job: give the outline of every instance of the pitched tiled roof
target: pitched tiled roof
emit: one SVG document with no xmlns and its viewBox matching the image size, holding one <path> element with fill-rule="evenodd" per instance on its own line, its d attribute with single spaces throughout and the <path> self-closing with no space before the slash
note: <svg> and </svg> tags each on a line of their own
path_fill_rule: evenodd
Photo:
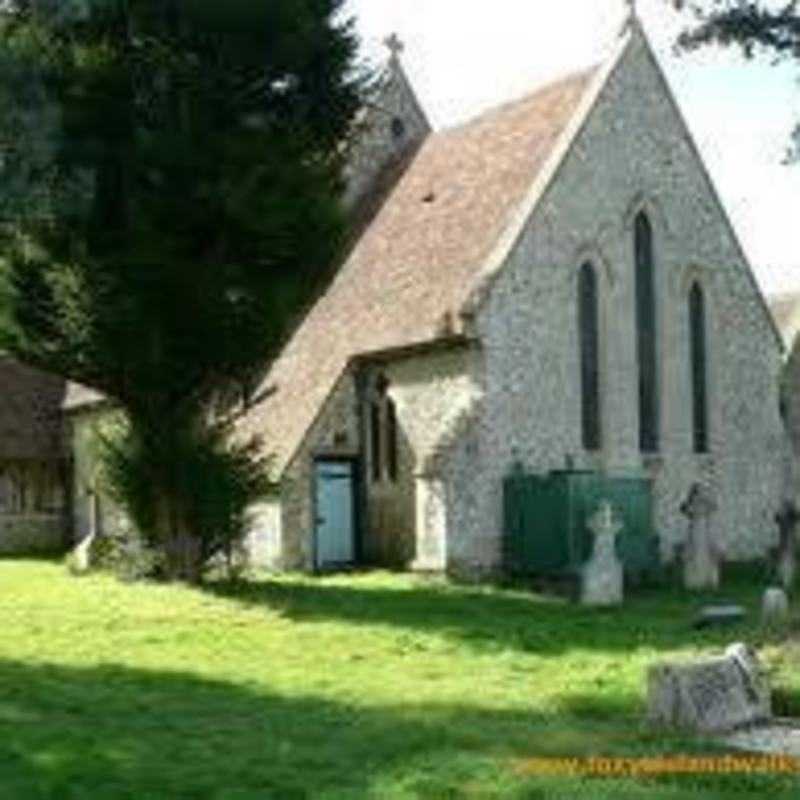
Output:
<svg viewBox="0 0 800 800">
<path fill-rule="evenodd" d="M 65 389 L 65 381 L 60 378 L 24 365 L 6 356 L 0 356 L 0 460 L 33 459 L 47 460 L 62 457 L 65 453 L 65 441 L 63 435 L 60 409 Z"/>
<path fill-rule="evenodd" d="M 262 388 L 273 390 L 268 399 L 252 409 L 243 421 L 243 432 L 263 435 L 267 449 L 274 453 L 277 470 L 283 472 L 350 358 L 364 352 L 405 346 L 437 338 L 445 314 L 456 316 L 478 281 L 490 256 L 577 109 L 596 70 L 590 70 L 561 80 L 515 102 L 499 107 L 461 126 L 430 135 L 324 294 L 313 307 L 270 370 Z"/>
</svg>

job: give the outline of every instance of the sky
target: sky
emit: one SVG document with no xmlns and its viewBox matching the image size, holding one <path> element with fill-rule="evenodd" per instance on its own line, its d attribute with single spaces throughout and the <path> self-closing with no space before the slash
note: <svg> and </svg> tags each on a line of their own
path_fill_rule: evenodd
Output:
<svg viewBox="0 0 800 800">
<path fill-rule="evenodd" d="M 350 0 L 345 12 L 355 17 L 365 60 L 377 65 L 388 55 L 381 41 L 395 31 L 404 43 L 403 63 L 422 105 L 435 128 L 449 127 L 499 103 L 518 97 L 559 76 L 600 61 L 612 51 L 628 11 L 624 0 L 363 0 Z M 800 289 L 800 163 L 793 166 L 783 164 L 793 126 L 800 121 L 800 63 L 773 65 L 766 56 L 747 61 L 735 51 L 713 48 L 677 55 L 673 47 L 677 35 L 692 19 L 674 11 L 667 0 L 638 0 L 639 15 L 764 292 L 770 294 Z"/>
</svg>

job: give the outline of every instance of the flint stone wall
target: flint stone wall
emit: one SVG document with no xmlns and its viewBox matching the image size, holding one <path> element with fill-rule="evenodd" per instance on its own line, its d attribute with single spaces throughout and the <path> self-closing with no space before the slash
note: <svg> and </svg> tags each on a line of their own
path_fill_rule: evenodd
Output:
<svg viewBox="0 0 800 800">
<path fill-rule="evenodd" d="M 577 468 L 624 472 L 644 470 L 654 481 L 654 510 L 663 560 L 672 560 L 676 545 L 687 540 L 687 521 L 678 511 L 693 482 L 710 483 L 719 505 L 713 522 L 727 560 L 743 560 L 763 555 L 778 541 L 774 515 L 781 503 L 785 433 L 779 417 L 778 382 L 781 355 L 770 317 L 696 155 L 642 39 L 634 41 L 611 78 L 506 263 L 484 290 L 471 331 L 482 341 L 485 357 L 482 391 L 486 411 L 447 454 L 449 518 L 455 521 L 447 559 L 468 569 L 497 567 L 501 561 L 502 481 L 516 461 L 535 474 L 565 467 L 569 456 Z M 648 214 L 654 233 L 660 397 L 660 452 L 649 458 L 639 453 L 633 222 L 640 209 Z M 600 328 L 602 451 L 589 453 L 582 448 L 577 283 L 579 267 L 589 260 L 597 270 L 601 303 Z M 693 453 L 688 293 L 694 280 L 701 282 L 707 305 L 710 454 Z"/>
<path fill-rule="evenodd" d="M 370 438 L 365 436 L 368 484 L 368 533 L 370 554 L 377 563 L 406 566 L 425 571 L 442 571 L 448 568 L 447 552 L 450 542 L 459 535 L 449 514 L 458 500 L 447 494 L 449 490 L 440 456 L 461 433 L 464 419 L 472 413 L 480 399 L 476 377 L 482 363 L 480 351 L 472 348 L 459 347 L 431 353 L 396 359 L 369 369 L 368 386 L 380 375 L 388 381 L 388 395 L 395 403 L 398 433 L 398 473 L 395 482 L 384 472 L 379 481 L 372 480 Z"/>
</svg>

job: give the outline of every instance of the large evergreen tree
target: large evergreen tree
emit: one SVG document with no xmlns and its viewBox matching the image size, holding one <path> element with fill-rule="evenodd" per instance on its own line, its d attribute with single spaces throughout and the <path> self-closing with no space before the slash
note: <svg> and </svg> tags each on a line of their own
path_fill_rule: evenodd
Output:
<svg viewBox="0 0 800 800">
<path fill-rule="evenodd" d="M 142 529 L 168 552 L 171 576 L 196 578 L 201 561 L 219 546 L 219 533 L 231 515 L 213 487 L 237 482 L 241 502 L 262 483 L 252 448 L 231 449 L 220 423 L 225 402 L 244 396 L 283 339 L 294 316 L 317 288 L 337 252 L 344 223 L 337 198 L 348 133 L 365 83 L 354 71 L 356 44 L 351 23 L 340 21 L 342 0 L 20 0 L 4 13 L 0 35 L 3 76 L 0 92 L 3 244 L 10 321 L 3 325 L 0 345 L 28 363 L 99 389 L 124 411 L 130 426 L 114 470 L 120 495 Z"/>
</svg>

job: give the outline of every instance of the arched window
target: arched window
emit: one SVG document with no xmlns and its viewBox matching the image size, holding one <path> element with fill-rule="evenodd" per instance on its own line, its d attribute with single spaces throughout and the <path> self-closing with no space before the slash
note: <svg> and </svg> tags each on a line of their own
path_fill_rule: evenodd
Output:
<svg viewBox="0 0 800 800">
<path fill-rule="evenodd" d="M 597 279 L 595 270 L 590 263 L 584 263 L 580 270 L 578 282 L 578 315 L 580 346 L 582 417 L 582 435 L 583 447 L 587 450 L 596 450 L 600 448 L 602 439 L 599 390 L 599 317 Z"/>
<path fill-rule="evenodd" d="M 658 370 L 657 354 L 655 276 L 652 227 L 646 213 L 640 212 L 635 219 L 635 279 L 639 406 L 640 450 L 644 452 L 656 452 L 659 446 Z"/>
<path fill-rule="evenodd" d="M 396 483 L 398 475 L 398 429 L 395 403 L 391 398 L 387 398 L 386 403 L 386 426 L 387 448 L 387 469 L 389 480 Z"/>
<path fill-rule="evenodd" d="M 370 441 L 372 476 L 373 482 L 381 481 L 382 471 L 381 436 L 381 405 L 379 401 L 375 400 L 370 404 Z"/>
<path fill-rule="evenodd" d="M 698 453 L 708 452 L 708 404 L 707 381 L 707 353 L 705 299 L 702 288 L 698 282 L 694 282 L 689 293 L 690 357 L 691 361 L 693 425 L 693 435 L 694 451 Z"/>
<path fill-rule="evenodd" d="M 387 478 L 393 482 L 397 481 L 399 468 L 398 422 L 395 404 L 388 392 L 390 384 L 385 375 L 379 375 L 375 383 L 375 395 L 370 405 L 370 433 L 371 471 L 373 482 L 379 482 Z"/>
</svg>

